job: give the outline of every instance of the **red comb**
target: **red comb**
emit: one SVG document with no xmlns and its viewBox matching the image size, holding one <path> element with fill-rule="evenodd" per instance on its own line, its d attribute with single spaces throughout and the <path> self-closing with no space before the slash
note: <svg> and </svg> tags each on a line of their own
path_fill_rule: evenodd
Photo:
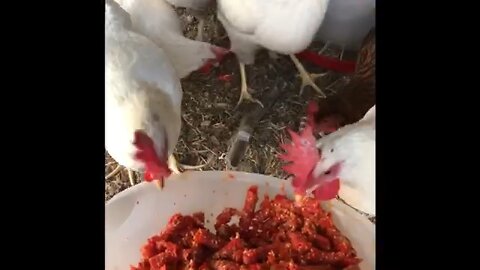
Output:
<svg viewBox="0 0 480 270">
<path fill-rule="evenodd" d="M 315 198 L 321 201 L 327 201 L 336 198 L 340 188 L 340 180 L 338 179 L 334 179 L 333 181 L 325 183 L 317 188 L 313 191 Z"/>
<path fill-rule="evenodd" d="M 147 182 L 168 176 L 171 172 L 168 167 L 166 163 L 161 161 L 157 154 L 155 150 L 154 144 L 151 138 L 146 134 L 142 131 L 138 130 L 134 133 L 134 138 L 133 145 L 137 146 L 137 151 L 135 155 L 135 158 L 145 163 L 145 172 L 144 177 Z M 168 146 L 165 144 L 165 148 Z"/>
<path fill-rule="evenodd" d="M 290 130 L 288 130 L 292 140 L 291 144 L 282 144 L 281 148 L 287 152 L 278 156 L 279 158 L 286 162 L 290 162 L 290 164 L 284 166 L 283 170 L 293 176 L 292 186 L 294 187 L 296 193 L 304 194 L 307 188 L 309 178 L 316 164 L 320 159 L 320 154 L 316 147 L 315 137 L 313 135 L 312 128 L 308 123 L 304 130 L 298 134 Z"/>
<path fill-rule="evenodd" d="M 344 73 L 353 73 L 355 70 L 356 62 L 352 61 L 345 61 L 322 55 L 306 50 L 295 55 L 299 58 L 310 62 L 320 67 L 337 72 Z"/>
</svg>

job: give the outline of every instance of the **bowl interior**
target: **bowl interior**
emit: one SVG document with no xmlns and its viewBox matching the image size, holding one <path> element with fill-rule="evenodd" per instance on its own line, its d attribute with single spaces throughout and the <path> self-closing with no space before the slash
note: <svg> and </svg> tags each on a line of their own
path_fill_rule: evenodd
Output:
<svg viewBox="0 0 480 270">
<path fill-rule="evenodd" d="M 105 251 L 105 270 L 128 270 L 130 265 L 136 265 L 140 259 L 140 248 L 148 238 L 157 233 L 166 225 L 170 217 L 175 213 L 190 214 L 200 211 L 205 212 L 206 227 L 212 231 L 215 218 L 224 208 L 229 207 L 242 208 L 247 189 L 254 184 L 259 187 L 259 197 L 262 198 L 265 193 L 274 196 L 283 190 L 288 195 L 292 195 L 293 191 L 287 181 L 264 175 L 236 172 L 209 171 L 207 172 L 187 172 L 180 175 L 174 175 L 166 181 L 165 188 L 161 191 L 153 184 L 145 182 L 130 188 L 116 195 L 106 204 L 105 229 L 106 242 Z M 364 260 L 359 267 L 363 270 L 374 269 L 375 241 L 375 226 L 368 219 L 342 203 L 337 201 L 325 204 L 325 208 L 332 212 L 335 224 L 352 242 L 360 257 Z"/>
</svg>

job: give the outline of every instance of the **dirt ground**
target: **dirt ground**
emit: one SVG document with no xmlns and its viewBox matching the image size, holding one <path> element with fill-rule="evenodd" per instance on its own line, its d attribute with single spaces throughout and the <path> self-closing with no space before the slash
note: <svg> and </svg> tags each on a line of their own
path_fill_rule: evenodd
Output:
<svg viewBox="0 0 480 270">
<path fill-rule="evenodd" d="M 181 82 L 184 91 L 182 113 L 183 123 L 181 135 L 176 147 L 175 154 L 178 161 L 183 164 L 194 165 L 204 164 L 209 161 L 208 165 L 198 170 L 225 170 L 227 166 L 226 157 L 232 137 L 238 128 L 242 115 L 251 108 L 252 104 L 245 102 L 235 111 L 235 106 L 240 95 L 240 79 L 238 63 L 234 55 L 230 55 L 216 68 L 206 75 L 195 72 Z M 318 98 L 315 91 L 306 86 L 303 96 L 299 96 L 301 80 L 297 77 L 297 70 L 288 56 L 281 56 L 277 59 L 271 59 L 266 51 L 260 51 L 257 56 L 255 64 L 246 67 L 248 85 L 255 91 L 250 91 L 254 97 L 261 99 L 262 95 L 269 92 L 277 80 L 282 80 L 288 89 L 287 93 L 273 105 L 256 127 L 247 150 L 236 170 L 265 174 L 281 178 L 286 177 L 281 168 L 277 155 L 280 150 L 278 145 L 287 140 L 286 128 L 297 130 L 304 117 L 307 102 L 314 98 Z M 223 28 L 211 11 L 204 29 L 204 41 L 228 48 L 229 44 Z M 127 171 L 123 169 L 106 180 L 105 191 L 105 201 L 109 200 L 114 195 L 130 186 Z M 327 95 L 334 93 L 337 88 L 343 86 L 348 81 L 348 77 L 330 74 L 319 79 L 316 84 L 324 90 Z M 182 9 L 176 9 L 185 27 L 185 35 L 190 38 L 195 38 L 197 21 Z M 118 165 L 105 153 L 105 175 L 110 174 Z M 217 79 L 220 74 L 231 74 L 233 79 L 229 82 L 224 82 Z M 308 71 L 320 73 L 322 69 L 303 63 Z M 338 56 L 340 51 L 331 48 L 325 53 Z M 312 44 L 312 50 L 321 48 L 323 44 Z M 136 174 L 136 183 L 141 182 L 141 175 Z M 344 53 L 344 58 L 351 58 L 356 56 Z"/>
</svg>

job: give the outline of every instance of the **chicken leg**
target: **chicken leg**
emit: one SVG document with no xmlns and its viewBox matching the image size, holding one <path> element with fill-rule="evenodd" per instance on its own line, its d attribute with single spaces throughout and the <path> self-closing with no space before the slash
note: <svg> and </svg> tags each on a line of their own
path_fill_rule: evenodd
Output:
<svg viewBox="0 0 480 270">
<path fill-rule="evenodd" d="M 343 44 L 341 47 L 341 52 L 339 56 L 339 59 L 342 60 L 343 60 L 343 58 L 345 50 L 345 46 Z"/>
<path fill-rule="evenodd" d="M 133 178 L 133 171 L 129 169 L 127 169 L 129 179 L 131 186 L 134 186 L 135 184 L 135 182 Z"/>
<path fill-rule="evenodd" d="M 304 87 L 308 85 L 318 92 L 321 96 L 325 98 L 326 96 L 322 90 L 315 84 L 315 79 L 322 77 L 326 75 L 326 73 L 318 74 L 309 74 L 305 69 L 296 56 L 292 54 L 289 55 L 295 65 L 297 69 L 302 80 L 302 83 L 299 94 L 302 95 Z"/>
<path fill-rule="evenodd" d="M 319 55 L 323 54 L 323 52 L 325 52 L 328 48 L 330 44 L 331 43 L 327 41 L 324 45 L 321 50 L 316 53 Z"/>
<path fill-rule="evenodd" d="M 117 163 L 117 167 L 113 170 L 106 176 L 105 175 L 105 180 L 107 180 L 114 176 L 119 172 L 122 170 L 122 166 L 118 164 Z"/>
<path fill-rule="evenodd" d="M 247 84 L 245 68 L 245 64 L 244 64 L 239 61 L 240 70 L 241 80 L 241 94 L 239 99 L 235 108 L 236 108 L 241 104 L 244 99 L 250 100 L 251 102 L 255 102 L 259 104 L 262 108 L 264 107 L 262 103 L 257 99 L 253 98 L 249 92 L 248 93 L 248 88 Z"/>
<path fill-rule="evenodd" d="M 112 177 L 114 176 L 123 169 L 123 166 L 119 164 L 118 165 L 112 172 L 110 172 L 106 177 L 105 175 L 105 180 L 107 180 Z M 131 186 L 134 186 L 135 184 L 135 182 L 133 178 L 133 171 L 129 170 L 130 169 L 125 168 L 127 171 L 129 179 Z"/>
<path fill-rule="evenodd" d="M 205 20 L 204 18 L 200 18 L 196 17 L 198 18 L 197 33 L 195 40 L 199 41 L 203 41 L 203 31 Z"/>
</svg>

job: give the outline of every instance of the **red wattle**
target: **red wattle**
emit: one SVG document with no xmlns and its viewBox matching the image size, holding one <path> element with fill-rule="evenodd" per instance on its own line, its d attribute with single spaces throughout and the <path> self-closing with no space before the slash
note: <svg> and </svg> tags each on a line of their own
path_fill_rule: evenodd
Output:
<svg viewBox="0 0 480 270">
<path fill-rule="evenodd" d="M 328 182 L 323 183 L 323 184 L 313 191 L 314 197 L 321 201 L 327 201 L 336 198 L 337 195 L 340 188 L 340 183 L 339 179 L 335 179 L 335 180 Z"/>
</svg>

